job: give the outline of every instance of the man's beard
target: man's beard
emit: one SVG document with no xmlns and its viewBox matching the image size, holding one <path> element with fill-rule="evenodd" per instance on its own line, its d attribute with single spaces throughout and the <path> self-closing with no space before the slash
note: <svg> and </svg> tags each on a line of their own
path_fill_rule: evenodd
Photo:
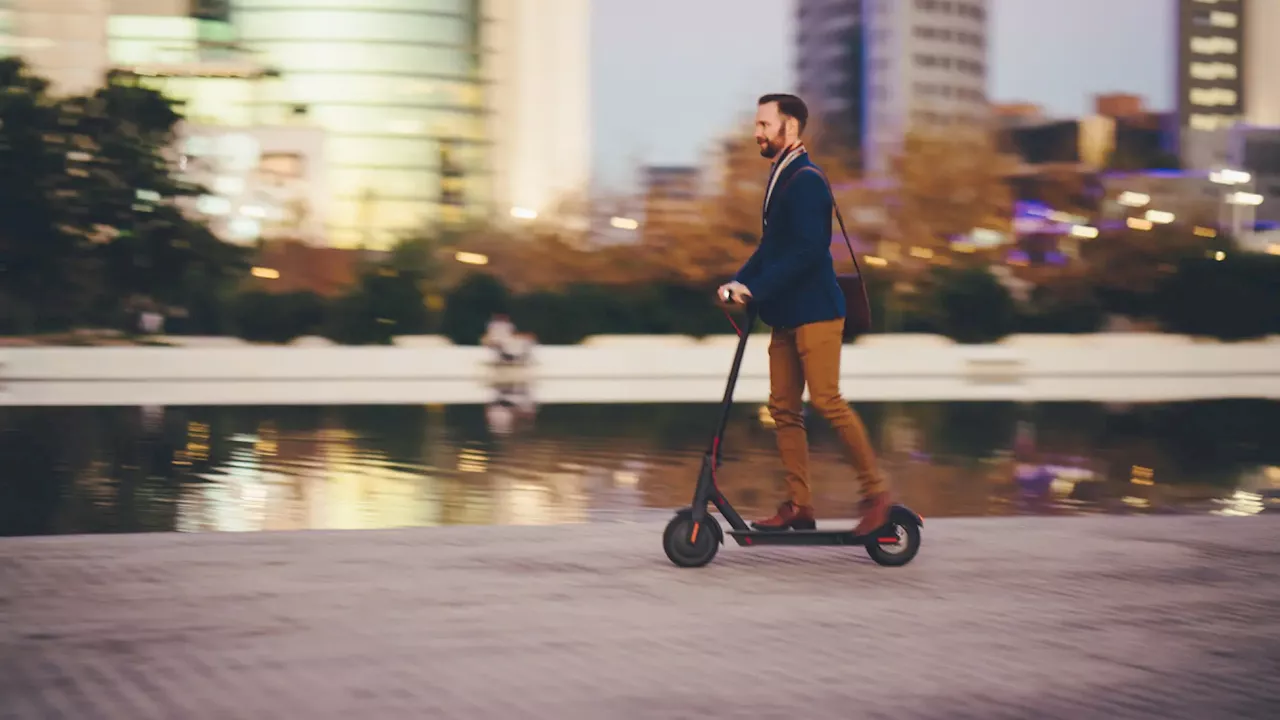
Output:
<svg viewBox="0 0 1280 720">
<path fill-rule="evenodd" d="M 767 138 L 765 144 L 760 151 L 761 156 L 767 159 L 774 159 L 784 148 L 784 137 L 781 130 L 772 138 Z"/>
</svg>

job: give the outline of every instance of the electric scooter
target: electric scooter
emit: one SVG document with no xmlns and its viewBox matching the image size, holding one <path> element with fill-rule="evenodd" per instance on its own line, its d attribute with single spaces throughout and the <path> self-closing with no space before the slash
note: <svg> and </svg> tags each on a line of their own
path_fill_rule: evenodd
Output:
<svg viewBox="0 0 1280 720">
<path fill-rule="evenodd" d="M 725 533 L 716 519 L 708 511 L 708 503 L 712 504 L 732 528 L 727 532 L 740 546 L 755 547 L 765 545 L 832 545 L 864 547 L 871 559 L 881 566 L 901 567 L 913 560 L 920 548 L 923 518 L 902 504 L 892 505 L 885 526 L 866 535 L 858 536 L 851 530 L 752 530 L 717 487 L 717 469 L 720 464 L 722 442 L 732 405 L 733 395 L 751 328 L 756 318 L 755 308 L 749 303 L 746 308 L 746 323 L 741 327 L 734 323 L 739 339 L 722 402 L 721 412 L 716 432 L 703 458 L 691 505 L 676 512 L 664 531 L 663 546 L 667 556 L 675 565 L 685 568 L 702 567 L 711 562 L 724 542 Z"/>
</svg>

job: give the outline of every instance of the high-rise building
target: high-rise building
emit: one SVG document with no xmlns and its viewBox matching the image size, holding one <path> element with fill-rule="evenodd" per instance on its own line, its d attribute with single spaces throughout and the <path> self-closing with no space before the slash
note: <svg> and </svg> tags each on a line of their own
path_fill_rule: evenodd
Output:
<svg viewBox="0 0 1280 720">
<path fill-rule="evenodd" d="M 1246 5 L 1238 0 L 1180 0 L 1179 7 L 1177 47 L 1178 68 L 1177 83 L 1177 110 L 1181 127 L 1196 131 L 1211 131 L 1229 128 L 1242 120 L 1245 111 L 1244 80 Z"/>
<path fill-rule="evenodd" d="M 797 68 L 799 91 L 825 126 L 853 139 L 852 144 L 861 147 L 864 166 L 873 173 L 885 170 L 887 158 L 906 131 L 913 126 L 936 128 L 977 121 L 987 115 L 986 86 L 987 23 L 986 0 L 800 0 L 797 10 Z"/>
<path fill-rule="evenodd" d="M 1280 3 L 1273 0 L 1247 0 L 1245 13 L 1246 25 L 1244 55 L 1244 109 L 1246 120 L 1250 125 L 1280 127 L 1280 83 L 1276 83 L 1275 72 L 1280 66 L 1280 42 L 1276 36 L 1280 29 Z"/>
<path fill-rule="evenodd" d="M 325 130 L 330 206 L 327 213 L 329 242 L 337 246 L 388 247 L 400 237 L 433 224 L 486 216 L 491 208 L 490 142 L 482 64 L 482 8 L 480 0 L 351 0 L 319 3 L 314 0 L 233 0 L 230 17 L 242 45 L 281 73 L 281 100 L 304 110 L 309 120 Z"/>
<path fill-rule="evenodd" d="M 207 189 L 205 194 L 181 201 L 182 206 L 202 219 L 224 241 L 243 244 L 290 239 L 317 246 L 327 242 L 325 222 L 328 207 L 324 131 L 295 114 L 281 99 L 279 73 L 239 47 L 226 0 L 113 0 L 113 13 L 107 20 L 109 78 L 114 84 L 134 84 L 160 91 L 176 103 L 185 120 L 178 127 L 173 149 L 181 178 Z"/>
<path fill-rule="evenodd" d="M 1271 0 L 1179 0 L 1177 43 L 1177 89 L 1176 112 L 1178 117 L 1180 153 L 1185 167 L 1202 170 L 1213 170 L 1239 162 L 1242 144 L 1233 139 L 1239 127 L 1280 128 L 1280 86 L 1273 81 L 1273 69 L 1280 66 L 1280 45 L 1271 35 L 1280 24 L 1280 4 Z"/>
<path fill-rule="evenodd" d="M 863 149 L 866 167 L 873 173 L 883 171 L 904 132 L 912 128 L 944 128 L 978 122 L 987 116 L 987 0 L 867 0 L 862 7 L 866 53 L 866 118 Z"/>
<path fill-rule="evenodd" d="M 864 57 L 862 15 L 863 0 L 798 0 L 796 7 L 796 62 L 797 92 L 805 101 L 822 134 L 822 142 L 831 141 L 848 149 L 861 146 L 864 116 L 863 95 Z"/>
<path fill-rule="evenodd" d="M 37 74 L 51 81 L 51 92 L 60 95 L 71 95 L 89 92 L 102 85 L 107 67 L 107 17 L 110 11 L 111 0 L 0 0 L 0 56 L 15 55 L 23 57 Z"/>
<path fill-rule="evenodd" d="M 263 63 L 261 59 L 240 49 L 226 13 L 209 12 L 209 0 L 194 7 L 168 0 L 115 0 L 113 7 L 118 11 L 107 18 L 107 34 L 109 74 L 117 82 L 133 82 L 159 91 L 176 102 L 186 120 L 207 125 L 244 126 L 285 123 L 293 113 L 279 98 L 279 72 Z"/>
<path fill-rule="evenodd" d="M 564 211 L 564 204 L 581 206 L 590 178 L 591 131 L 589 98 L 590 84 L 590 0 L 486 0 L 486 80 L 489 91 L 490 129 L 493 150 L 491 160 L 494 205 L 499 216 L 513 214 L 526 217 L 556 209 Z"/>
</svg>

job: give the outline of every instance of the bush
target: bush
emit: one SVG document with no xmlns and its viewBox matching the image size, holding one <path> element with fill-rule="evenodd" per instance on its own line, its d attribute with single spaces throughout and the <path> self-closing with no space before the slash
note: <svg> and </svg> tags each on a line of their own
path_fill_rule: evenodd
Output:
<svg viewBox="0 0 1280 720">
<path fill-rule="evenodd" d="M 623 285 L 574 284 L 557 291 L 543 290 L 515 296 L 494 276 L 482 273 L 468 276 L 447 295 L 444 313 L 436 317 L 427 309 L 416 276 L 384 267 L 367 272 L 353 291 L 331 302 L 307 292 L 284 295 L 250 292 L 232 298 L 230 319 L 240 337 L 261 342 L 286 342 L 298 336 L 320 333 L 342 344 L 389 343 L 395 335 L 440 332 L 459 345 L 478 344 L 494 314 L 509 314 L 519 330 L 533 334 L 541 344 L 575 344 L 590 336 L 605 334 L 678 334 L 699 337 L 732 331 L 714 300 L 712 287 L 666 283 Z M 1080 277 L 1061 279 L 1037 288 L 1021 308 L 1002 283 L 985 268 L 935 268 L 910 293 L 896 290 L 887 276 L 867 275 L 868 291 L 873 307 L 874 330 L 941 334 L 966 344 L 994 342 L 1011 333 L 1086 333 L 1098 331 L 1103 321 L 1103 303 L 1091 283 Z M 1166 330 L 1230 340 L 1280 333 L 1280 258 L 1240 253 L 1219 262 L 1201 258 L 1182 261 L 1150 298 Z M 218 324 L 217 300 L 210 299 L 207 306 L 192 304 L 194 326 Z"/>
<path fill-rule="evenodd" d="M 1220 261 L 1209 258 L 1185 259 L 1178 264 L 1176 272 L 1162 282 L 1156 293 L 1157 317 L 1166 331 L 1229 341 L 1250 339 L 1280 333 L 1280 257 L 1233 252 Z"/>
<path fill-rule="evenodd" d="M 486 273 L 470 274 L 446 296 L 440 331 L 457 345 L 477 345 L 484 334 L 490 318 L 495 314 L 510 314 L 512 304 L 510 293 L 500 280 Z"/>
<path fill-rule="evenodd" d="M 379 268 L 363 275 L 357 287 L 331 303 L 324 334 L 333 341 L 344 344 L 390 344 L 396 335 L 426 334 L 432 331 L 432 318 L 414 276 L 398 272 L 388 268 Z"/>
<path fill-rule="evenodd" d="M 963 269 L 939 268 L 933 272 L 931 287 L 922 297 L 927 315 L 912 320 L 923 326 L 920 331 L 926 331 L 931 325 L 933 330 L 960 343 L 975 344 L 993 342 L 1017 331 L 1017 316 L 1015 303 L 1008 289 L 985 268 L 967 268 Z"/>
<path fill-rule="evenodd" d="M 317 334 L 325 324 L 327 307 L 324 299 L 312 292 L 297 292 L 276 294 L 259 291 L 248 291 L 235 296 L 232 301 L 231 315 L 236 329 L 237 336 L 254 342 L 286 343 L 300 336 Z"/>
<path fill-rule="evenodd" d="M 731 326 L 715 303 L 713 288 L 672 284 L 613 285 L 573 284 L 559 291 L 543 290 L 512 297 L 498 279 L 478 273 L 467 278 L 447 296 L 442 331 L 457 344 L 477 344 L 481 338 L 492 315 L 498 313 L 508 314 L 519 330 L 533 334 L 541 344 L 575 344 L 590 336 L 605 334 L 680 334 L 698 337 L 732 331 Z"/>
<path fill-rule="evenodd" d="M 1035 334 L 1068 334 L 1097 332 L 1104 324 L 1105 312 L 1101 302 L 1092 293 L 1065 296 L 1051 288 L 1042 286 L 1034 290 L 1027 307 L 1019 310 L 1017 320 L 1017 332 Z"/>
</svg>

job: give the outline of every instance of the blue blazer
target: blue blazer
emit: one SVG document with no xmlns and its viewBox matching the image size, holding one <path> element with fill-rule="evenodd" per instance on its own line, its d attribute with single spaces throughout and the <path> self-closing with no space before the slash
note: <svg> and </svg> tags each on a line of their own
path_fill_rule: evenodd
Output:
<svg viewBox="0 0 1280 720">
<path fill-rule="evenodd" d="M 832 196 L 824 176 L 811 170 L 800 172 L 805 167 L 817 168 L 806 153 L 801 153 L 781 171 L 763 214 L 763 234 L 758 247 L 734 278 L 747 287 L 762 321 L 775 328 L 791 329 L 810 323 L 845 317 L 844 297 L 836 279 L 830 247 L 832 232 Z"/>
</svg>

